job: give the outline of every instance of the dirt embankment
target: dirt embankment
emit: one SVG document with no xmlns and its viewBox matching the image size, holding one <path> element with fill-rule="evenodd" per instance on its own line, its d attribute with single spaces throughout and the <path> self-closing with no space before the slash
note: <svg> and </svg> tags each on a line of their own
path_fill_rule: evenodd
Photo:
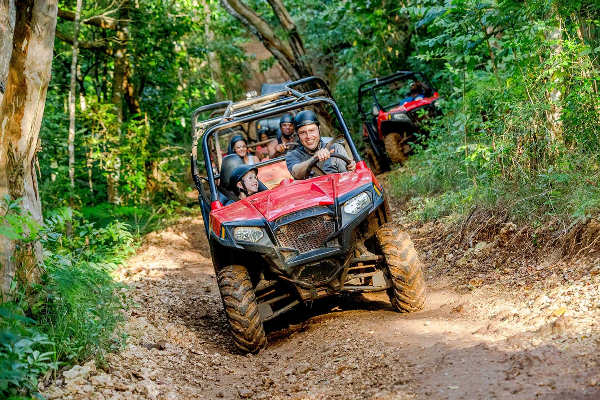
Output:
<svg viewBox="0 0 600 400">
<path fill-rule="evenodd" d="M 133 288 L 128 292 L 137 306 L 127 311 L 128 346 L 118 354 L 108 355 L 106 369 L 98 372 L 92 364 L 67 371 L 44 394 L 51 399 L 323 399 L 506 399 L 600 399 L 600 263 L 594 258 L 578 261 L 553 254 L 531 256 L 529 243 L 510 224 L 480 232 L 470 238 L 471 229 L 447 231 L 442 224 L 410 225 L 396 218 L 410 233 L 422 258 L 429 292 L 425 310 L 412 314 L 394 313 L 385 294 L 344 296 L 315 303 L 312 308 L 290 314 L 268 326 L 268 348 L 253 356 L 239 356 L 233 345 L 221 304 L 201 218 L 185 219 L 167 230 L 149 235 L 138 252 L 120 272 L 120 278 Z M 465 236 L 456 240 L 449 234 Z"/>
</svg>

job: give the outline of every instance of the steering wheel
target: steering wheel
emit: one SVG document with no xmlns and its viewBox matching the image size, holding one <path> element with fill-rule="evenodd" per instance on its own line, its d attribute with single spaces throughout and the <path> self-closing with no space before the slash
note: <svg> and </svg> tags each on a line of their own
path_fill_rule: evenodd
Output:
<svg viewBox="0 0 600 400">
<path fill-rule="evenodd" d="M 309 176 L 311 171 L 314 170 L 314 171 L 317 176 L 321 176 L 326 174 L 321 168 L 316 165 L 320 160 L 317 158 L 313 158 L 310 163 L 307 167 L 305 175 L 302 179 L 307 179 Z M 338 158 L 345 162 L 347 164 L 345 165 L 349 165 L 353 162 L 350 159 L 342 155 L 334 153 L 332 153 L 331 155 L 330 153 L 330 158 Z"/>
</svg>

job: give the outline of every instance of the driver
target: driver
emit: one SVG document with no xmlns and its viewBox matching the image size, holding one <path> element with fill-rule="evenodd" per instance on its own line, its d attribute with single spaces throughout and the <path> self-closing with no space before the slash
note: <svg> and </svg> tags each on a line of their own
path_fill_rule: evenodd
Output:
<svg viewBox="0 0 600 400">
<path fill-rule="evenodd" d="M 294 126 L 297 132 L 301 145 L 297 148 L 287 153 L 286 158 L 287 167 L 294 179 L 304 179 L 306 176 L 307 168 L 313 159 L 319 159 L 318 165 L 326 174 L 350 171 L 354 171 L 357 164 L 353 161 L 348 165 L 342 160 L 338 158 L 330 158 L 331 153 L 335 153 L 348 158 L 348 155 L 343 146 L 337 143 L 333 144 L 331 149 L 326 149 L 321 137 L 319 121 L 315 113 L 309 110 L 304 110 L 297 114 L 294 119 Z"/>
<path fill-rule="evenodd" d="M 280 134 L 278 134 L 276 139 L 269 143 L 269 157 L 273 158 L 281 156 L 294 149 L 298 140 L 295 134 L 293 120 L 294 118 L 292 114 L 286 113 L 280 119 L 279 125 L 280 129 Z"/>
</svg>

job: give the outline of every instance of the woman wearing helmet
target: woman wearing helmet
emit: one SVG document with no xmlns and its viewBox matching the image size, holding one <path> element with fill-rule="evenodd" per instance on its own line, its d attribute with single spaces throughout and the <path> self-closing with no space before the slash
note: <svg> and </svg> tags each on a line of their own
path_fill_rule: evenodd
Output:
<svg viewBox="0 0 600 400">
<path fill-rule="evenodd" d="M 240 135 L 236 135 L 230 140 L 228 151 L 228 155 L 235 154 L 239 156 L 243 159 L 245 164 L 252 165 L 261 161 L 256 156 L 249 153 L 247 146 L 246 140 Z"/>
<path fill-rule="evenodd" d="M 309 110 L 304 110 L 297 114 L 294 120 L 294 124 L 301 146 L 286 154 L 286 161 L 287 167 L 291 174 L 296 179 L 304 179 L 306 175 L 306 171 L 313 159 L 317 158 L 322 164 L 321 168 L 326 174 L 350 171 L 355 170 L 356 164 L 353 160 L 348 166 L 345 162 L 338 158 L 330 158 L 331 153 L 336 153 L 347 158 L 348 155 L 344 147 L 336 143 L 329 149 L 326 148 L 321 138 L 319 121 L 315 113 Z"/>
</svg>

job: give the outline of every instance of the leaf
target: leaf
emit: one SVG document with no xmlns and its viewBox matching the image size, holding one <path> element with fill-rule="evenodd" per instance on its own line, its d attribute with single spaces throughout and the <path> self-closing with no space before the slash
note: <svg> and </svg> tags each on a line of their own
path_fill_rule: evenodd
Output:
<svg viewBox="0 0 600 400">
<path fill-rule="evenodd" d="M 588 46 L 586 46 L 586 48 L 580 52 L 578 53 L 578 57 L 582 57 L 587 55 L 591 53 L 592 51 L 592 49 Z"/>
</svg>

